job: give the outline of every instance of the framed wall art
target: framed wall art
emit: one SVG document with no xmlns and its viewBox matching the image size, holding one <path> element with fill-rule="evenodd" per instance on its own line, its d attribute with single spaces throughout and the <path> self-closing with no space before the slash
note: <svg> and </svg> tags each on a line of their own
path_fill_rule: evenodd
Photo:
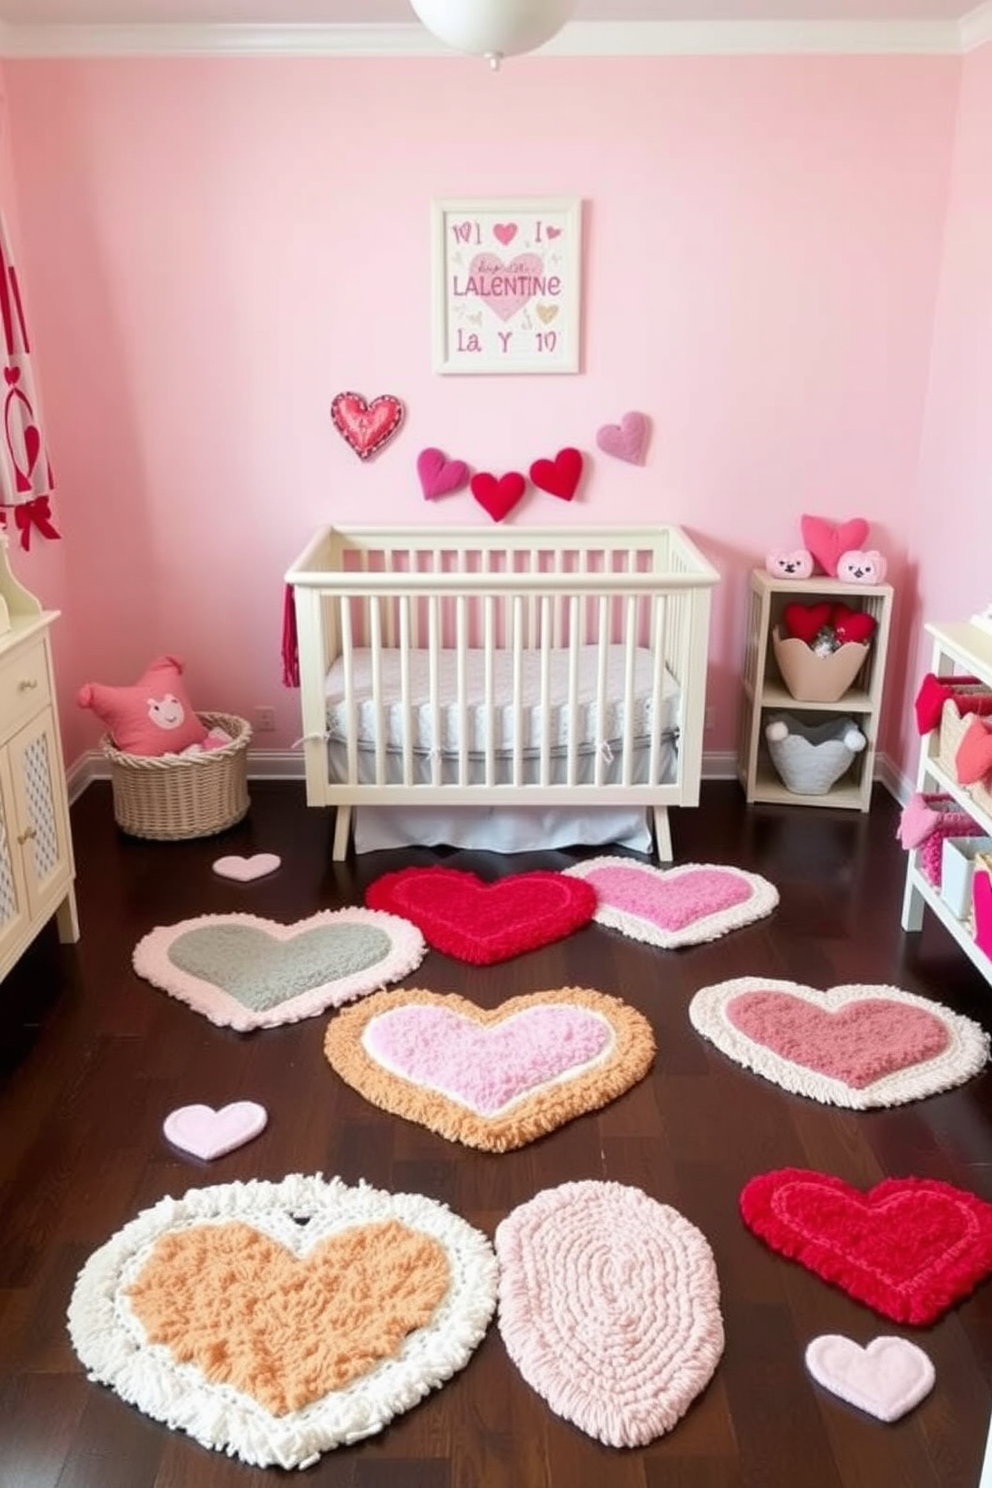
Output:
<svg viewBox="0 0 992 1488">
<path fill-rule="evenodd" d="M 580 371 L 581 281 L 581 200 L 523 198 L 442 200 L 433 202 L 433 359 L 435 372 L 464 374 L 573 373 Z"/>
</svg>

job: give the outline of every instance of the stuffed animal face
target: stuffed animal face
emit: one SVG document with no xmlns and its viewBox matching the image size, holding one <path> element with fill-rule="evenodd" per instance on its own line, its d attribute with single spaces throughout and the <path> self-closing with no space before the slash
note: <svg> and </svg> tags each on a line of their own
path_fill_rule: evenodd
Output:
<svg viewBox="0 0 992 1488">
<path fill-rule="evenodd" d="M 853 549 L 845 552 L 839 558 L 837 568 L 837 578 L 847 582 L 870 584 L 883 583 L 887 569 L 887 563 L 882 554 L 876 550 L 865 551 Z"/>
<path fill-rule="evenodd" d="M 766 559 L 766 567 L 769 573 L 778 578 L 802 580 L 812 576 L 813 568 L 813 557 L 806 549 L 784 550 L 776 549 L 768 553 Z"/>
</svg>

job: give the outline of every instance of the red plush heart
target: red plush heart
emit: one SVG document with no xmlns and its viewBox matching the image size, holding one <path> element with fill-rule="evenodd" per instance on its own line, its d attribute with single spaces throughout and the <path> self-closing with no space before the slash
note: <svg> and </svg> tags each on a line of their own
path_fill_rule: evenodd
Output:
<svg viewBox="0 0 992 1488">
<path fill-rule="evenodd" d="M 823 1279 L 842 1288 L 856 1300 L 901 1323 L 930 1324 L 992 1271 L 992 1206 L 971 1193 L 934 1179 L 887 1178 L 865 1193 L 833 1176 L 810 1170 L 786 1168 L 759 1175 L 744 1186 L 739 1199 L 743 1222 L 775 1251 L 797 1261 Z"/>
<path fill-rule="evenodd" d="M 832 607 L 829 601 L 807 605 L 796 602 L 790 602 L 783 609 L 783 622 L 790 637 L 800 639 L 811 644 L 820 630 L 831 622 Z"/>
<path fill-rule="evenodd" d="M 826 574 L 833 576 L 837 574 L 837 567 L 840 556 L 850 549 L 862 549 L 868 537 L 869 523 L 863 519 L 852 519 L 838 525 L 820 517 L 804 515 L 801 519 L 801 530 L 803 543 Z"/>
<path fill-rule="evenodd" d="M 536 487 L 569 502 L 575 494 L 583 469 L 583 456 L 576 448 L 567 447 L 560 450 L 554 460 L 538 459 L 530 466 L 530 477 Z"/>
<path fill-rule="evenodd" d="M 462 870 L 437 868 L 410 868 L 385 875 L 370 884 L 365 894 L 365 906 L 400 916 L 417 926 L 431 946 L 449 956 L 478 965 L 489 965 L 561 939 L 589 922 L 598 904 L 594 886 L 584 879 L 546 870 L 508 876 L 490 883 Z"/>
<path fill-rule="evenodd" d="M 331 416 L 335 427 L 349 445 L 363 461 L 369 458 L 389 440 L 401 424 L 404 412 L 402 403 L 392 395 L 380 395 L 368 403 L 361 395 L 354 392 L 343 392 L 334 397 L 331 407 Z"/>
<path fill-rule="evenodd" d="M 842 604 L 836 604 L 833 608 L 831 619 L 838 640 L 842 643 L 850 642 L 867 643 L 876 629 L 876 618 L 866 611 L 854 611 Z"/>
<path fill-rule="evenodd" d="M 492 519 L 497 522 L 503 520 L 522 498 L 526 487 L 525 477 L 518 472 L 509 472 L 498 478 L 488 472 L 479 472 L 471 478 L 470 487 L 474 497 Z"/>
<path fill-rule="evenodd" d="M 958 782 L 964 785 L 973 785 L 992 774 L 992 729 L 978 717 L 974 717 L 968 726 L 957 749 L 955 760 Z"/>
<path fill-rule="evenodd" d="M 974 686 L 980 682 L 976 677 L 960 675 L 941 677 L 929 672 L 923 679 L 914 704 L 918 731 L 923 736 L 939 726 L 945 701 L 953 698 L 960 714 L 973 712 L 982 715 L 992 712 L 992 692 L 964 693 L 959 690 L 964 686 Z"/>
</svg>

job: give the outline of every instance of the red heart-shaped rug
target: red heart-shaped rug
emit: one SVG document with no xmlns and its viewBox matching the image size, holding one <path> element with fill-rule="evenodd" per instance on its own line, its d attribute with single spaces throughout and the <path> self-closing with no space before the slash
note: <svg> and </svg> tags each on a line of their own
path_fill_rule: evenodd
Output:
<svg viewBox="0 0 992 1488">
<path fill-rule="evenodd" d="M 810 645 L 821 629 L 830 624 L 833 610 L 833 606 L 827 601 L 808 605 L 797 602 L 790 602 L 783 608 L 783 620 L 788 636 L 800 639 Z"/>
<path fill-rule="evenodd" d="M 775 1251 L 797 1261 L 818 1276 L 844 1290 L 856 1300 L 901 1323 L 927 1325 L 975 1288 L 992 1270 L 992 1206 L 971 1193 L 938 1180 L 914 1178 L 888 1178 L 865 1193 L 834 1176 L 810 1170 L 785 1168 L 759 1175 L 745 1184 L 739 1199 L 743 1222 Z"/>
<path fill-rule="evenodd" d="M 857 518 L 839 524 L 835 524 L 821 517 L 805 515 L 801 519 L 801 531 L 803 544 L 827 575 L 835 576 L 840 556 L 849 550 L 863 548 L 869 534 L 869 523 L 863 519 Z"/>
<path fill-rule="evenodd" d="M 992 729 L 980 717 L 974 717 L 968 726 L 958 747 L 955 759 L 958 782 L 964 785 L 973 785 L 992 774 Z"/>
<path fill-rule="evenodd" d="M 474 498 L 495 522 L 503 520 L 522 498 L 526 487 L 525 477 L 518 472 L 509 472 L 498 478 L 489 472 L 480 472 L 471 477 L 470 486 Z"/>
<path fill-rule="evenodd" d="M 855 611 L 842 604 L 836 604 L 833 608 L 831 619 L 837 638 L 842 644 L 848 642 L 867 643 L 875 631 L 877 623 L 874 616 L 865 611 Z"/>
<path fill-rule="evenodd" d="M 448 955 L 476 965 L 492 964 L 561 939 L 591 921 L 598 897 L 591 883 L 558 872 L 540 871 L 508 876 L 490 883 L 462 870 L 435 867 L 407 869 L 384 875 L 368 886 L 365 904 L 401 917 L 418 927 L 430 945 Z"/>
<path fill-rule="evenodd" d="M 561 499 L 570 501 L 575 493 L 583 470 L 583 456 L 576 448 L 567 447 L 560 450 L 553 460 L 537 459 L 530 467 L 530 477 L 535 486 Z"/>
<path fill-rule="evenodd" d="M 331 404 L 331 418 L 337 430 L 362 461 L 369 458 L 387 442 L 400 427 L 404 412 L 402 403 L 394 395 L 380 395 L 368 403 L 360 394 L 350 391 L 337 394 Z"/>
</svg>

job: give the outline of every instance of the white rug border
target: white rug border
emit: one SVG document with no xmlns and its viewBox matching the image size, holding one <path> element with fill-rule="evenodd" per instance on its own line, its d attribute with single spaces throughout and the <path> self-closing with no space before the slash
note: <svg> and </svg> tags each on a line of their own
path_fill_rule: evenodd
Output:
<svg viewBox="0 0 992 1488">
<path fill-rule="evenodd" d="M 142 978 L 187 1005 L 218 1026 L 230 1027 L 243 1032 L 300 1021 L 377 991 L 413 972 L 425 957 L 428 945 L 420 930 L 409 921 L 388 912 L 353 906 L 320 911 L 289 924 L 245 912 L 206 914 L 155 928 L 138 941 L 131 956 L 134 971 Z M 245 1007 L 222 987 L 175 967 L 169 958 L 170 945 L 180 936 L 203 926 L 234 922 L 260 929 L 275 939 L 288 940 L 320 925 L 350 923 L 372 925 L 386 933 L 391 948 L 382 960 L 361 971 L 314 987 L 273 1008 L 255 1011 Z"/>
<path fill-rule="evenodd" d="M 854 1110 L 866 1110 L 909 1103 L 957 1087 L 981 1072 L 989 1058 L 990 1037 L 977 1023 L 939 1003 L 888 984 L 840 984 L 824 991 L 785 979 L 746 976 L 700 988 L 689 1002 L 688 1015 L 693 1028 L 731 1060 L 787 1091 L 827 1104 Z M 916 1007 L 942 1018 L 951 1035 L 949 1046 L 927 1062 L 894 1072 L 856 1091 L 837 1079 L 799 1065 L 759 1044 L 735 1027 L 726 1015 L 726 1005 L 738 995 L 751 991 L 781 991 L 831 1012 L 848 1004 L 869 997 Z"/>
<path fill-rule="evenodd" d="M 69 1338 L 90 1379 L 109 1386 L 120 1398 L 170 1428 L 183 1431 L 205 1446 L 259 1467 L 307 1468 L 325 1451 L 372 1436 L 463 1368 L 488 1330 L 497 1301 L 497 1263 L 490 1239 L 440 1202 L 421 1195 L 394 1193 L 319 1175 L 290 1175 L 278 1183 L 256 1180 L 189 1190 L 180 1199 L 165 1197 L 122 1228 L 88 1259 L 77 1278 L 68 1309 Z M 394 1219 L 439 1241 L 451 1264 L 452 1287 L 428 1326 L 410 1333 L 397 1353 L 349 1385 L 298 1411 L 276 1417 L 246 1392 L 208 1381 L 196 1366 L 177 1364 L 164 1346 L 149 1346 L 123 1292 L 160 1236 L 169 1231 L 241 1219 L 301 1255 L 330 1235 L 358 1224 Z M 310 1215 L 310 1224 L 297 1226 L 292 1215 Z"/>
<path fill-rule="evenodd" d="M 667 931 L 638 915 L 600 902 L 593 916 L 594 922 L 616 930 L 629 937 L 664 949 L 676 949 L 717 939 L 735 929 L 743 928 L 771 914 L 780 902 L 779 891 L 772 883 L 761 876 L 728 864 L 716 863 L 686 863 L 667 868 L 658 868 L 627 857 L 608 855 L 589 859 L 563 870 L 566 875 L 587 878 L 599 868 L 617 866 L 642 873 L 660 882 L 701 870 L 725 872 L 745 881 L 751 889 L 751 897 L 742 903 L 700 918 L 679 930 Z"/>
</svg>

